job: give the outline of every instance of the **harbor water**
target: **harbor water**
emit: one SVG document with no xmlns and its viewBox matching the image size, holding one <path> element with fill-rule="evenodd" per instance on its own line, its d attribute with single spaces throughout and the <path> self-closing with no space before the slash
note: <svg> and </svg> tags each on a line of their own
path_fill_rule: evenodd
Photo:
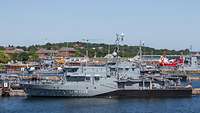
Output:
<svg viewBox="0 0 200 113">
<path fill-rule="evenodd" d="M 0 97 L 0 113 L 55 113 L 199 113 L 200 111 L 200 96 L 191 96 L 193 97 L 183 98 L 153 98 L 149 99 L 145 98 L 128 98 L 124 99 L 106 98 L 62 98 L 30 97 Z M 195 88 L 200 88 L 200 81 L 192 81 L 192 86 Z M 200 75 L 194 75 L 196 76 L 200 76 Z"/>
<path fill-rule="evenodd" d="M 54 113 L 199 113 L 200 109 L 200 96 L 194 96 L 190 98 L 172 98 L 150 99 L 117 99 L 95 98 L 78 98 L 74 99 L 66 98 L 40 98 L 12 97 L 1 97 L 0 100 L 0 113 Z"/>
</svg>

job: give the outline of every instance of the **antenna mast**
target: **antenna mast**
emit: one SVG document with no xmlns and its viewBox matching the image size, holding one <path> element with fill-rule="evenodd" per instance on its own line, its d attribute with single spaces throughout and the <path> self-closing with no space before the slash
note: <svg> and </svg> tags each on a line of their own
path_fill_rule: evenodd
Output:
<svg viewBox="0 0 200 113">
<path fill-rule="evenodd" d="M 122 38 L 124 38 L 124 34 L 123 33 L 119 34 L 116 33 L 116 42 L 115 40 L 117 48 L 116 49 L 116 56 L 115 54 L 116 58 L 116 62 L 117 72 L 117 78 L 119 81 L 119 59 L 120 45 L 120 41 L 121 43 L 124 39 Z"/>
</svg>

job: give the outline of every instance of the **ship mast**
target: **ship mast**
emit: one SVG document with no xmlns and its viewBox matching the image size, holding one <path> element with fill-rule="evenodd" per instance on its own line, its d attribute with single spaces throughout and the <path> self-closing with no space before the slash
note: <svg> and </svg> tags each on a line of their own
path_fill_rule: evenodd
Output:
<svg viewBox="0 0 200 113">
<path fill-rule="evenodd" d="M 144 44 L 144 42 L 140 41 L 139 49 L 139 53 L 140 63 L 142 62 L 142 47 Z"/>
<path fill-rule="evenodd" d="M 139 48 L 139 66 L 141 71 L 142 67 L 142 65 L 141 67 L 142 61 L 142 47 L 144 44 L 144 42 L 140 41 Z"/>
<path fill-rule="evenodd" d="M 193 50 L 192 45 L 190 45 L 189 55 L 190 57 L 190 66 L 192 66 L 192 48 Z"/>
<path fill-rule="evenodd" d="M 115 42 L 117 47 L 115 52 L 113 53 L 115 57 L 116 55 L 116 65 L 117 69 L 116 67 L 117 71 L 116 69 L 117 73 L 116 71 L 118 81 L 119 79 L 119 62 L 120 58 L 119 60 L 120 46 L 120 41 L 121 43 L 124 39 L 124 34 L 123 33 L 119 34 L 116 33 L 116 41 Z"/>
</svg>

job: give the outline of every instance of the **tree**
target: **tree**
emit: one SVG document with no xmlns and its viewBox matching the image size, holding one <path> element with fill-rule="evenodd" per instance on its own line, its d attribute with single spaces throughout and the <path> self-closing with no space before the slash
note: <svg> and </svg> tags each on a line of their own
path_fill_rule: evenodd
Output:
<svg viewBox="0 0 200 113">
<path fill-rule="evenodd" d="M 10 60 L 14 61 L 18 60 L 18 55 L 20 54 L 16 53 L 11 54 L 9 55 L 10 59 Z"/>
<path fill-rule="evenodd" d="M 3 46 L 0 46 L 0 49 L 1 51 L 5 49 Z"/>
<path fill-rule="evenodd" d="M 4 69 L 5 69 L 5 65 L 4 64 L 0 64 L 0 71 Z"/>
<path fill-rule="evenodd" d="M 39 58 L 38 54 L 34 51 L 30 51 L 29 54 L 29 59 L 27 60 L 32 61 L 37 61 Z"/>
<path fill-rule="evenodd" d="M 21 52 L 23 53 L 19 53 L 18 57 L 17 55 L 17 60 L 20 61 L 24 61 L 22 62 L 28 61 L 29 57 L 29 54 L 26 52 Z"/>
<path fill-rule="evenodd" d="M 9 59 L 8 55 L 6 54 L 2 51 L 0 51 L 0 63 L 8 63 Z"/>
</svg>

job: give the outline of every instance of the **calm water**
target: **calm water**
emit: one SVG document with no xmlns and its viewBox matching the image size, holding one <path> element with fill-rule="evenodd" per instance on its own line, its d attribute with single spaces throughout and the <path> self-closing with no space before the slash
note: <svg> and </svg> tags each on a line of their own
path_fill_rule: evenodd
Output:
<svg viewBox="0 0 200 113">
<path fill-rule="evenodd" d="M 34 98 L 16 97 L 0 98 L 0 113 L 199 113 L 200 111 L 200 96 L 193 96 L 195 97 L 188 98 L 184 98 L 152 99 L 108 99 L 96 98 L 76 99 L 56 98 Z"/>
<path fill-rule="evenodd" d="M 200 88 L 200 81 L 192 81 L 192 87 L 195 88 Z"/>
</svg>

